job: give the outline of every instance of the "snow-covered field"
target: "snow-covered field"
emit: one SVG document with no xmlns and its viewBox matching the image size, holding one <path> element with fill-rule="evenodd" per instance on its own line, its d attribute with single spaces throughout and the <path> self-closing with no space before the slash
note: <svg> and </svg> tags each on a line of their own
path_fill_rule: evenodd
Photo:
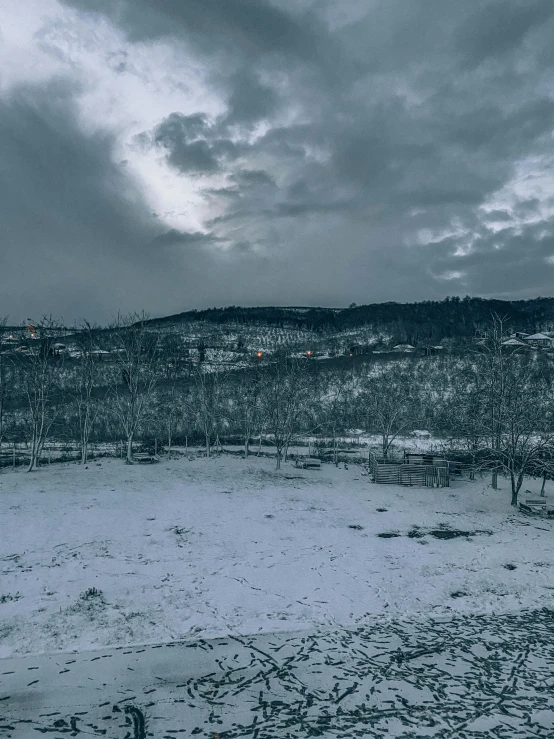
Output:
<svg viewBox="0 0 554 739">
<path fill-rule="evenodd" d="M 174 459 L 147 466 L 127 466 L 119 460 L 103 460 L 84 469 L 74 463 L 53 465 L 34 473 L 8 471 L 0 473 L 0 655 L 158 642 L 187 637 L 207 637 L 357 625 L 390 619 L 515 611 L 525 608 L 554 607 L 553 522 L 528 518 L 510 507 L 507 481 L 499 492 L 491 490 L 486 479 L 453 484 L 449 490 L 373 485 L 356 465 L 345 469 L 327 465 L 315 471 L 298 470 L 288 464 L 277 472 L 271 459 L 224 456 L 212 459 Z M 443 539 L 448 528 L 465 534 Z"/>
</svg>

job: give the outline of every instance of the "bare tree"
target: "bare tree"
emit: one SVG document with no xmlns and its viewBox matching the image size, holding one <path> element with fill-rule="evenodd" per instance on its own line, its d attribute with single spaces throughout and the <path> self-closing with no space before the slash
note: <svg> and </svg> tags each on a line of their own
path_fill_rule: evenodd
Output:
<svg viewBox="0 0 554 739">
<path fill-rule="evenodd" d="M 90 324 L 85 320 L 76 338 L 76 342 L 79 349 L 79 356 L 77 360 L 77 377 L 71 394 L 77 410 L 81 453 L 81 464 L 86 464 L 88 460 L 88 452 L 91 433 L 101 407 L 99 399 L 94 397 L 98 379 L 98 357 L 97 352 L 99 347 L 97 339 L 98 329 Z"/>
<path fill-rule="evenodd" d="M 29 472 L 37 469 L 43 448 L 57 413 L 55 400 L 60 391 L 59 383 L 60 367 L 64 356 L 58 356 L 54 349 L 55 338 L 60 332 L 60 325 L 49 316 L 38 323 L 29 323 L 25 334 L 21 337 L 25 351 L 21 353 L 20 364 L 23 380 L 23 385 L 28 407 L 31 427 Z"/>
<path fill-rule="evenodd" d="M 481 419 L 482 428 L 488 433 L 490 440 L 490 446 L 493 457 L 498 456 L 501 444 L 504 413 L 507 407 L 506 402 L 506 391 L 514 352 L 506 352 L 503 347 L 504 337 L 504 319 L 493 313 L 490 325 L 485 333 L 478 352 L 478 370 L 484 380 L 482 391 L 485 417 Z M 494 465 L 492 472 L 492 489 L 498 489 L 498 480 L 499 466 Z"/>
<path fill-rule="evenodd" d="M 554 447 L 554 434 L 544 428 L 546 406 L 545 393 L 537 397 L 521 392 L 520 380 L 528 379 L 525 372 L 517 371 L 510 375 L 505 392 L 501 429 L 494 428 L 497 438 L 492 454 L 495 470 L 499 470 L 508 476 L 511 486 L 511 504 L 517 507 L 519 494 L 525 477 L 534 473 L 535 468 L 539 467 L 546 473 L 551 467 L 550 460 Z"/>
<path fill-rule="evenodd" d="M 435 428 L 447 439 L 443 445 L 445 453 L 462 451 L 470 460 L 470 478 L 474 479 L 475 471 L 480 468 L 483 455 L 483 450 L 489 437 L 483 426 L 483 416 L 486 411 L 485 406 L 484 379 L 478 370 L 474 355 L 470 356 L 457 366 L 448 383 L 448 389 L 439 400 L 435 423 Z"/>
<path fill-rule="evenodd" d="M 197 423 L 205 439 L 206 457 L 211 457 L 212 442 L 217 438 L 221 422 L 222 414 L 221 379 L 217 371 L 208 371 L 204 363 L 199 363 L 194 372 L 194 376 L 196 387 L 197 413 Z"/>
<path fill-rule="evenodd" d="M 387 458 L 392 445 L 399 435 L 413 427 L 417 416 L 417 396 L 410 377 L 408 373 L 401 369 L 393 367 L 376 376 L 369 376 L 363 381 L 362 390 L 357 399 L 358 405 L 366 428 L 375 430 L 381 436 L 382 457 Z"/>
<path fill-rule="evenodd" d="M 11 385 L 11 370 L 13 370 L 13 361 L 11 356 L 0 347 L 0 453 L 1 455 L 3 441 L 5 432 L 5 418 L 6 402 L 8 394 L 8 390 Z M 0 318 L 0 343 L 4 336 L 7 323 L 7 318 Z"/>
<path fill-rule="evenodd" d="M 232 420 L 240 430 L 243 439 L 244 459 L 248 458 L 250 450 L 250 441 L 255 432 L 260 429 L 262 414 L 263 375 L 259 361 L 257 361 L 252 371 L 242 375 L 239 380 L 235 381 L 231 388 L 230 399 Z"/>
<path fill-rule="evenodd" d="M 498 488 L 498 474 L 503 473 L 509 478 L 511 486 L 511 505 L 517 506 L 519 493 L 526 476 L 535 474 L 539 466 L 548 471 L 554 447 L 554 434 L 552 430 L 553 406 L 551 391 L 533 355 L 505 346 L 504 321 L 497 316 L 493 316 L 490 329 L 480 348 L 477 361 L 477 369 L 483 380 L 481 390 L 483 411 L 480 415 L 481 437 L 485 442 L 484 461 L 492 470 L 492 488 Z"/>
<path fill-rule="evenodd" d="M 318 410 L 318 415 L 323 432 L 331 436 L 333 463 L 337 465 L 338 457 L 337 437 L 339 433 L 347 427 L 352 408 L 352 385 L 341 375 L 329 377 L 327 383 L 323 391 Z"/>
<path fill-rule="evenodd" d="M 309 401 L 310 393 L 310 385 L 307 367 L 303 366 L 298 360 L 289 356 L 286 351 L 281 351 L 268 366 L 265 374 L 263 390 L 263 411 L 266 421 L 265 425 L 271 435 L 274 444 L 276 448 L 276 468 L 280 469 L 282 459 L 298 432 L 301 418 L 306 412 L 306 406 Z"/>
<path fill-rule="evenodd" d="M 155 400 L 155 410 L 158 427 L 166 439 L 168 457 L 171 455 L 173 441 L 175 434 L 191 413 L 191 404 L 190 393 L 185 391 L 177 386 L 177 383 L 174 381 L 157 389 Z"/>
<path fill-rule="evenodd" d="M 112 380 L 111 395 L 115 410 L 124 431 L 126 439 L 126 461 L 129 465 L 133 462 L 132 445 L 140 425 L 145 417 L 159 379 L 158 356 L 158 335 L 147 328 L 148 315 L 144 313 L 118 317 L 118 319 L 110 328 L 111 348 L 117 374 Z"/>
<path fill-rule="evenodd" d="M 4 430 L 4 416 L 6 393 L 6 388 L 7 384 L 6 373 L 7 358 L 1 345 L 1 341 L 4 337 L 5 330 L 7 323 L 7 318 L 0 318 L 0 452 L 1 452 Z"/>
</svg>

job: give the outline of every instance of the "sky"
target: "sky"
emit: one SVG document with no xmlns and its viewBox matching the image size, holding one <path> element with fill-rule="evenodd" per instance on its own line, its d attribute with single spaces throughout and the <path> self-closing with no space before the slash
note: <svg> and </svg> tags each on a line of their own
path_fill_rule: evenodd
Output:
<svg viewBox="0 0 554 739">
<path fill-rule="evenodd" d="M 153 316 L 224 305 L 322 305 L 331 307 L 386 301 L 406 302 L 464 294 L 514 299 L 554 295 L 554 2 L 548 0 L 92 0 L 19 0 L 5 5 L 0 22 L 0 314 L 16 322 L 49 314 L 68 323 L 84 319 L 104 323 L 121 313 L 145 310 Z"/>
</svg>

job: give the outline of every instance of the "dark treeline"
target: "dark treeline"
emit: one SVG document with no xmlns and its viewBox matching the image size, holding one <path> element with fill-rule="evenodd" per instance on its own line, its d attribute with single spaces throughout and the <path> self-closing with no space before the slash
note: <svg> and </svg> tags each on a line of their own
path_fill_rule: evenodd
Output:
<svg viewBox="0 0 554 739">
<path fill-rule="evenodd" d="M 465 354 L 442 354 L 417 358 L 398 355 L 394 361 L 333 366 L 283 347 L 274 351 L 240 355 L 229 361 L 206 347 L 186 348 L 182 336 L 164 334 L 145 316 L 132 315 L 103 330 L 86 324 L 71 334 L 71 347 L 60 341 L 60 329 L 50 320 L 26 327 L 24 335 L 10 339 L 20 344 L 17 350 L 0 353 L 0 456 L 25 444 L 29 471 L 39 468 L 47 440 L 70 443 L 80 450 L 80 462 L 87 463 L 91 443 L 123 442 L 127 463 L 132 463 L 137 444 L 148 445 L 156 438 L 166 453 L 190 440 L 202 445 L 208 457 L 224 443 L 239 445 L 247 458 L 253 444 L 270 444 L 275 448 L 277 468 L 287 458 L 290 448 L 305 438 L 318 439 L 336 463 L 342 438 L 353 434 L 374 435 L 372 443 L 382 457 L 389 457 L 399 437 L 424 428 L 439 438 L 444 454 L 462 456 L 472 469 L 489 470 L 495 488 L 499 473 L 510 480 L 514 505 L 526 476 L 552 477 L 554 469 L 554 358 L 550 350 L 505 347 L 504 343 L 510 324 L 500 318 L 489 319 L 483 341 Z"/>
<path fill-rule="evenodd" d="M 528 300 L 512 301 L 493 300 L 469 297 L 450 297 L 440 301 L 425 301 L 406 304 L 391 302 L 358 306 L 354 305 L 344 309 L 310 308 L 257 307 L 247 308 L 234 306 L 186 312 L 154 320 L 155 324 L 198 321 L 206 321 L 214 323 L 263 324 L 271 326 L 301 328 L 314 331 L 342 331 L 363 326 L 373 327 L 375 333 L 392 334 L 399 340 L 411 343 L 439 341 L 444 338 L 467 338 L 486 331 L 493 313 L 503 317 L 507 331 L 524 331 L 531 333 L 541 330 L 551 330 L 554 326 L 554 298 L 537 298 Z"/>
</svg>

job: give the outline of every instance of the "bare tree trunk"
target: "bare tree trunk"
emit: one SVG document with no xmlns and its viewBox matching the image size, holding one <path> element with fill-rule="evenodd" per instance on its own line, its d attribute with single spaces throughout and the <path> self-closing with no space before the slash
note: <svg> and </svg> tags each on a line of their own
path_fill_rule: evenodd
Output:
<svg viewBox="0 0 554 739">
<path fill-rule="evenodd" d="M 132 464 L 132 445 L 134 434 L 138 432 L 142 421 L 153 398 L 159 378 L 158 353 L 158 337 L 147 328 L 147 314 L 124 316 L 119 316 L 115 324 L 111 325 L 112 332 L 111 339 L 118 372 L 114 378 L 111 390 L 115 410 L 127 437 L 127 447 L 126 464 Z"/>
<path fill-rule="evenodd" d="M 259 457 L 261 453 L 263 428 L 261 431 L 260 429 L 259 442 L 257 456 Z"/>
<path fill-rule="evenodd" d="M 39 462 L 40 455 L 39 434 L 39 430 L 34 423 L 31 441 L 30 462 L 27 471 L 29 472 L 37 470 Z"/>
<path fill-rule="evenodd" d="M 127 438 L 126 462 L 128 464 L 132 464 L 133 462 L 133 452 L 132 448 L 133 438 L 133 434 L 129 434 Z"/>
<path fill-rule="evenodd" d="M 31 453 L 29 465 L 27 471 L 30 472 L 35 471 L 38 467 L 38 460 L 36 446 L 34 440 L 32 440 L 31 449 Z"/>
<path fill-rule="evenodd" d="M 517 503 L 517 496 L 516 479 L 513 471 L 511 469 L 510 472 L 511 495 L 512 493 L 511 501 L 511 505 L 516 507 Z"/>
<path fill-rule="evenodd" d="M 90 430 L 90 423 L 89 412 L 87 408 L 83 425 L 81 437 L 81 464 L 84 465 L 88 462 L 88 450 Z"/>
<path fill-rule="evenodd" d="M 386 460 L 388 457 L 389 444 L 388 441 L 388 435 L 384 434 L 383 435 L 382 440 L 382 444 L 383 458 Z"/>
<path fill-rule="evenodd" d="M 516 480 L 514 476 L 515 475 L 511 475 L 512 490 L 511 501 L 511 506 L 518 507 L 518 497 L 519 491 L 521 487 L 522 481 L 522 477 L 520 474 Z"/>
<path fill-rule="evenodd" d="M 249 435 L 246 435 L 244 441 L 244 459 L 247 459 L 249 455 L 249 442 L 250 440 Z"/>
<path fill-rule="evenodd" d="M 540 494 L 541 497 L 545 497 L 545 485 L 547 477 L 547 472 L 543 473 L 542 483 L 541 487 Z"/>
<path fill-rule="evenodd" d="M 209 434 L 205 434 L 205 442 L 206 454 L 207 458 L 210 458 L 211 454 L 211 439 Z"/>
</svg>

